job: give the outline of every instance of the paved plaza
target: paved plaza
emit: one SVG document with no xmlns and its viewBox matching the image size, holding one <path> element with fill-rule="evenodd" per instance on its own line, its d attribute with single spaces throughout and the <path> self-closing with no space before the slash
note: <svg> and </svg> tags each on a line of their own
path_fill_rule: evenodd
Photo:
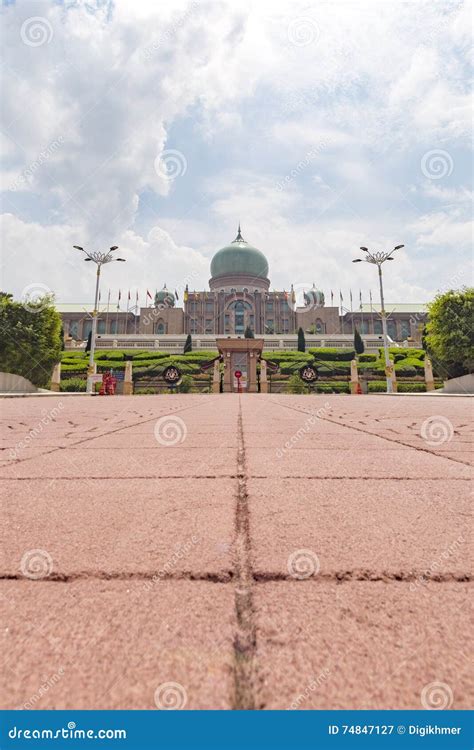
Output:
<svg viewBox="0 0 474 750">
<path fill-rule="evenodd" d="M 437 707 L 467 708 L 470 685 L 468 651 L 471 552 L 472 402 L 466 397 L 412 396 L 189 395 L 113 397 L 60 396 L 4 399 L 1 403 L 2 443 L 0 470 L 2 493 L 1 596 L 2 704 L 4 708 L 107 709 L 189 708 L 194 709 L 381 709 Z"/>
</svg>

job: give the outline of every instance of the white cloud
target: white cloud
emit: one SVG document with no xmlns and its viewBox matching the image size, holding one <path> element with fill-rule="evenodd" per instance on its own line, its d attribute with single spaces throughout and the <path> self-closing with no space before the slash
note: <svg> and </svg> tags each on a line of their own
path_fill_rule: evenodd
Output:
<svg viewBox="0 0 474 750">
<path fill-rule="evenodd" d="M 465 67 L 470 53 L 466 25 L 468 3 L 423 1 L 412 3 L 370 1 L 308 4 L 304 0 L 192 2 L 156 3 L 151 0 L 60 4 L 28 0 L 3 7 L 5 54 L 3 93 L 3 182 L 6 192 L 4 283 L 17 294 L 33 279 L 49 283 L 63 300 L 89 294 L 89 279 L 77 265 L 70 274 L 70 246 L 76 242 L 93 246 L 116 243 L 127 248 L 128 267 L 108 269 L 113 285 L 176 285 L 191 272 L 196 276 L 196 286 L 207 284 L 209 256 L 241 217 L 249 239 L 268 253 L 275 285 L 287 286 L 291 280 L 310 278 L 325 287 L 364 282 L 348 261 L 351 250 L 363 241 L 390 242 L 403 233 L 411 247 L 434 254 L 429 269 L 406 253 L 392 274 L 393 294 L 424 298 L 444 275 L 442 254 L 458 252 L 468 239 L 464 189 L 456 170 L 452 182 L 427 185 L 419 168 L 420 156 L 431 148 L 445 148 L 450 154 L 465 148 L 470 115 Z M 155 161 L 165 148 L 181 148 L 189 163 L 187 174 L 174 184 L 155 168 Z M 41 46 L 25 44 L 22 26 L 32 17 L 43 17 L 53 33 Z M 418 194 L 434 208 L 418 208 L 399 201 L 412 183 Z M 144 191 L 153 205 L 153 219 L 142 217 Z M 439 200 L 457 209 L 439 214 Z M 309 160 L 308 150 L 324 144 Z"/>
</svg>

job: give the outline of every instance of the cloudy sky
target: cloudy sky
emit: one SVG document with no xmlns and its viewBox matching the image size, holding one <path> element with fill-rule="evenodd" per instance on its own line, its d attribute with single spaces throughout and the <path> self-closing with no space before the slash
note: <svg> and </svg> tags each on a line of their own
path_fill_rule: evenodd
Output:
<svg viewBox="0 0 474 750">
<path fill-rule="evenodd" d="M 385 273 L 388 302 L 423 302 L 439 290 L 470 283 L 472 229 L 469 221 L 471 202 L 469 67 L 471 3 L 458 0 L 392 0 L 307 2 L 296 0 L 197 0 L 193 2 L 142 0 L 39 2 L 20 0 L 3 6 L 2 209 L 3 260 L 2 287 L 20 297 L 28 290 L 49 288 L 60 302 L 87 302 L 93 294 L 93 273 L 72 248 L 73 243 L 97 250 L 117 243 L 128 263 L 107 266 L 102 284 L 107 289 L 154 290 L 159 287 L 206 289 L 213 252 L 233 239 L 240 219 L 244 237 L 268 257 L 272 289 L 315 283 L 326 292 L 377 289 L 373 266 L 350 264 L 360 244 L 383 250 L 404 242 L 405 248 Z"/>
</svg>

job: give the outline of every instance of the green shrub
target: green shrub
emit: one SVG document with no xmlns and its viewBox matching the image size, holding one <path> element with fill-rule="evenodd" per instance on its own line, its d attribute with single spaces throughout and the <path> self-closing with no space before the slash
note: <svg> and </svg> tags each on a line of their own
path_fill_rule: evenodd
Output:
<svg viewBox="0 0 474 750">
<path fill-rule="evenodd" d="M 60 392 L 85 392 L 87 383 L 86 379 L 78 378 L 69 378 L 60 381 Z"/>
<path fill-rule="evenodd" d="M 311 348 L 307 351 L 317 359 L 325 361 L 350 361 L 355 358 L 355 349 L 351 349 L 323 347 L 319 347 L 315 348 Z"/>
<path fill-rule="evenodd" d="M 318 381 L 316 384 L 316 392 L 321 393 L 333 393 L 331 392 L 340 393 L 350 393 L 350 388 L 349 383 L 340 382 L 336 381 L 332 382 L 322 382 Z"/>
<path fill-rule="evenodd" d="M 402 362 L 395 365 L 395 372 L 398 377 L 415 377 L 417 373 L 415 366 L 407 365 L 403 362 Z"/>
<path fill-rule="evenodd" d="M 391 359 L 395 362 L 404 359 L 408 358 L 413 359 L 424 360 L 425 354 L 424 349 L 419 349 L 396 347 L 390 347 L 389 350 L 390 359 Z M 380 359 L 384 360 L 384 351 L 383 347 L 379 347 L 379 353 Z"/>
<path fill-rule="evenodd" d="M 292 394 L 304 394 L 309 393 L 309 387 L 301 379 L 298 374 L 294 374 L 290 376 L 287 382 L 286 392 Z"/>
<path fill-rule="evenodd" d="M 413 392 L 426 392 L 426 384 L 421 382 L 408 383 L 398 382 L 397 386 L 398 388 L 398 392 L 404 393 Z"/>
<path fill-rule="evenodd" d="M 137 353 L 133 353 L 133 362 L 144 360 L 156 360 L 164 358 L 170 355 L 169 354 L 155 350 L 149 351 L 145 351 L 141 350 Z"/>
<path fill-rule="evenodd" d="M 370 393 L 381 392 L 386 392 L 387 386 L 386 381 L 372 381 L 368 383 L 368 392 Z"/>
<path fill-rule="evenodd" d="M 101 350 L 95 352 L 94 356 L 94 360 L 97 362 L 105 360 L 110 361 L 124 361 L 124 353 L 120 350 L 115 350 L 109 351 Z"/>
<path fill-rule="evenodd" d="M 61 374 L 68 372 L 86 372 L 88 367 L 88 362 L 79 362 L 76 364 L 61 364 Z"/>
<path fill-rule="evenodd" d="M 192 376 L 188 375 L 183 375 L 180 385 L 178 387 L 179 393 L 188 393 L 193 391 L 194 382 Z"/>
<path fill-rule="evenodd" d="M 377 359 L 377 354 L 364 353 L 360 355 L 359 355 L 358 359 L 359 363 L 375 362 Z"/>
</svg>

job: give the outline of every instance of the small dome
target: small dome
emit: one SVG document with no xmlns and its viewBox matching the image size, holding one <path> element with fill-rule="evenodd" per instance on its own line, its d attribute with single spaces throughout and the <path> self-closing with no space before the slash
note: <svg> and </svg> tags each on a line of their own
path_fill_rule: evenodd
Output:
<svg viewBox="0 0 474 750">
<path fill-rule="evenodd" d="M 161 290 L 155 294 L 155 307 L 162 306 L 170 307 L 174 307 L 175 303 L 175 298 L 172 292 L 168 290 L 165 284 Z"/>
<path fill-rule="evenodd" d="M 316 289 L 315 285 L 313 283 L 313 287 L 309 291 L 304 293 L 304 299 L 306 307 L 323 307 L 325 303 L 325 299 L 324 294 L 321 290 Z"/>
<path fill-rule="evenodd" d="M 214 256 L 211 262 L 211 275 L 212 279 L 226 276 L 239 275 L 246 275 L 261 279 L 267 279 L 269 270 L 268 262 L 262 252 L 245 241 L 242 237 L 239 224 L 239 229 L 236 239 L 230 244 L 219 250 Z"/>
</svg>

